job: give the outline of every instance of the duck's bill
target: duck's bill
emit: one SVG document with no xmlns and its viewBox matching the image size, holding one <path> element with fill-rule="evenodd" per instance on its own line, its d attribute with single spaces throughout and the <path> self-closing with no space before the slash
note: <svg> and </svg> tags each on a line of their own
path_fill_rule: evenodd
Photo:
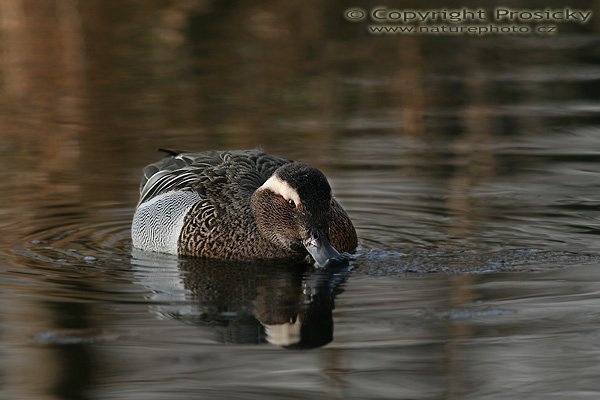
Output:
<svg viewBox="0 0 600 400">
<path fill-rule="evenodd" d="M 324 268 L 335 265 L 338 265 L 347 263 L 347 259 L 336 250 L 329 242 L 329 241 L 325 235 L 320 233 L 315 233 L 303 241 L 304 246 L 314 260 L 317 267 Z"/>
</svg>

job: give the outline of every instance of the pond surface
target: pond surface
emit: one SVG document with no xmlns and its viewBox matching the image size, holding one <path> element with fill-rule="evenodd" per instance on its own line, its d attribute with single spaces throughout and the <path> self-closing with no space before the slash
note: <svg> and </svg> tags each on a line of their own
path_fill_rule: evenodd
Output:
<svg viewBox="0 0 600 400">
<path fill-rule="evenodd" d="M 585 399 L 600 396 L 600 81 L 600 38 L 597 20 L 585 25 L 561 24 L 555 36 L 368 35 L 363 25 L 342 19 L 343 6 L 296 2 L 238 3 L 201 1 L 133 2 L 27 2 L 4 0 L 0 9 L 0 305 L 0 399 Z M 132 250 L 129 228 L 143 166 L 158 159 L 158 146 L 194 150 L 250 148 L 259 146 L 279 156 L 305 161 L 323 169 L 356 226 L 361 244 L 348 269 L 317 271 L 305 265 L 254 263 L 244 264 L 186 259 Z M 597 2 L 577 1 L 577 8 L 600 10 Z"/>
</svg>

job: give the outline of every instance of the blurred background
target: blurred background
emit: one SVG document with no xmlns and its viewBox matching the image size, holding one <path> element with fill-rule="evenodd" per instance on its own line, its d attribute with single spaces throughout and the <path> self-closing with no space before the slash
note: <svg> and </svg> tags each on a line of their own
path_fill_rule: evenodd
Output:
<svg viewBox="0 0 600 400">
<path fill-rule="evenodd" d="M 0 394 L 0 398 L 84 399 L 91 398 L 183 398 L 205 392 L 211 398 L 341 398 L 596 398 L 600 389 L 597 382 L 600 274 L 597 270 L 600 217 L 600 0 L 540 1 L 408 1 L 60 0 L 0 0 Z M 283 157 L 305 161 L 322 169 L 357 227 L 361 243 L 352 274 L 331 283 L 331 291 L 306 301 L 307 277 L 300 272 L 226 272 L 227 268 L 131 254 L 129 228 L 143 166 L 159 158 L 158 146 L 195 151 L 260 147 Z M 369 21 L 352 22 L 343 18 L 346 8 L 370 10 L 377 6 L 404 9 L 510 8 L 515 9 L 580 9 L 594 12 L 588 23 L 558 22 L 553 35 L 375 35 L 368 32 Z M 248 344 L 265 343 L 278 331 L 272 315 L 296 320 L 295 310 L 327 331 L 313 352 Z"/>
</svg>

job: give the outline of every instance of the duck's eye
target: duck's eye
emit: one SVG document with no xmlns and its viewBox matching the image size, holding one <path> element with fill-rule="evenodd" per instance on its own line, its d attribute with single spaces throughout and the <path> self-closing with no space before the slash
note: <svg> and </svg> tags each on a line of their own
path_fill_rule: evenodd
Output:
<svg viewBox="0 0 600 400">
<path fill-rule="evenodd" d="M 295 208 L 296 206 L 296 202 L 295 204 L 294 200 L 290 199 L 289 198 L 288 203 L 291 206 L 289 207 Z"/>
</svg>

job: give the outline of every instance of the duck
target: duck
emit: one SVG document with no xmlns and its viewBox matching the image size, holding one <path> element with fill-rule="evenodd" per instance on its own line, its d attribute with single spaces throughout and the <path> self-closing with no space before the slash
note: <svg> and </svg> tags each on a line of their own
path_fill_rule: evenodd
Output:
<svg viewBox="0 0 600 400">
<path fill-rule="evenodd" d="M 347 262 L 348 254 L 356 250 L 358 243 L 356 231 L 347 213 L 333 195 L 331 187 L 325 175 L 319 170 L 305 163 L 277 157 L 256 149 L 242 150 L 190 152 L 167 149 L 158 149 L 167 154 L 164 158 L 145 167 L 140 186 L 140 196 L 131 225 L 132 246 L 138 249 L 181 256 L 246 261 L 258 260 L 309 259 L 318 268 Z"/>
</svg>

